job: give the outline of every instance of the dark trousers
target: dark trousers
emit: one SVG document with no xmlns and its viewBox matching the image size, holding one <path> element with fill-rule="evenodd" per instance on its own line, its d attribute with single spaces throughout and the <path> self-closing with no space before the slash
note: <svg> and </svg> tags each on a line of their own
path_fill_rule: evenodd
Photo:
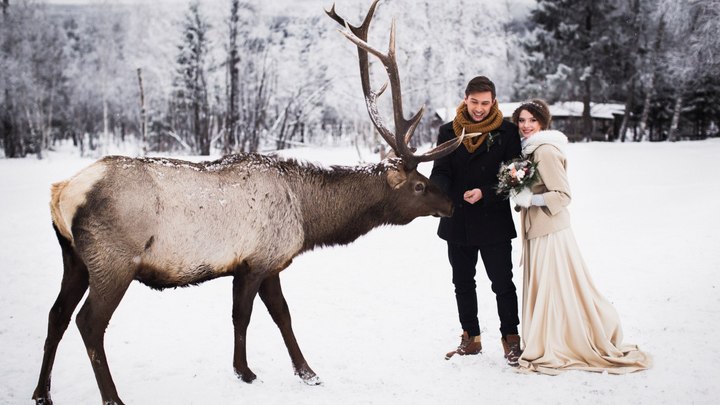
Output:
<svg viewBox="0 0 720 405">
<path fill-rule="evenodd" d="M 512 259 L 511 254 L 512 248 L 511 241 L 482 246 L 463 246 L 448 242 L 448 254 L 453 273 L 453 281 L 461 326 L 471 336 L 476 336 L 480 334 L 475 276 L 479 251 L 491 285 L 492 289 L 496 296 L 497 306 L 500 323 L 500 331 L 503 337 L 509 334 L 518 334 L 518 302 L 515 285 L 512 280 Z"/>
</svg>

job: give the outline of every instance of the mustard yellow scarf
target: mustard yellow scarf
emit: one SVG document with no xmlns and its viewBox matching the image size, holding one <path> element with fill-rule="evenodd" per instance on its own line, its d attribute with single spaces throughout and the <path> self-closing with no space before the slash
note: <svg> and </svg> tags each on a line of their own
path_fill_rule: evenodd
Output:
<svg viewBox="0 0 720 405">
<path fill-rule="evenodd" d="M 480 134 L 475 136 L 465 138 L 462 142 L 468 151 L 472 153 L 483 144 L 490 132 L 498 128 L 502 124 L 503 116 L 498 107 L 498 103 L 494 102 L 487 117 L 479 122 L 475 122 L 470 119 L 466 104 L 463 101 L 458 107 L 456 111 L 456 115 L 453 121 L 453 129 L 456 136 L 461 137 L 464 129 L 465 134 Z"/>
</svg>

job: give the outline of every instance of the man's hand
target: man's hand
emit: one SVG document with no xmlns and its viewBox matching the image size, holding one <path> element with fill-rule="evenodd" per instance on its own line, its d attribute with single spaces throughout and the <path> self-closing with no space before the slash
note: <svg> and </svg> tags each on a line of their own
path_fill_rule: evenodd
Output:
<svg viewBox="0 0 720 405">
<path fill-rule="evenodd" d="M 482 199 L 483 195 L 481 190 L 477 188 L 473 189 L 465 192 L 463 196 L 464 200 L 471 204 L 473 204 Z"/>
</svg>

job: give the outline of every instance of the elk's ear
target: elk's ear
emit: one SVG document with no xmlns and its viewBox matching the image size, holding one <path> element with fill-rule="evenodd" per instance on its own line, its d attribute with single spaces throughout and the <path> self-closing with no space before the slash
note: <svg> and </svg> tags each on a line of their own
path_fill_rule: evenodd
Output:
<svg viewBox="0 0 720 405">
<path fill-rule="evenodd" d="M 401 187 L 407 180 L 407 176 L 403 169 L 398 170 L 393 169 L 387 172 L 387 179 L 388 183 L 393 189 L 397 189 Z"/>
</svg>

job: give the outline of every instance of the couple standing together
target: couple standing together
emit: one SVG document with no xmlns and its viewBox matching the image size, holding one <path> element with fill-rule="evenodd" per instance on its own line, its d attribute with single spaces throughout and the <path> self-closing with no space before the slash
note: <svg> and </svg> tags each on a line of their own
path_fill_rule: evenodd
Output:
<svg viewBox="0 0 720 405">
<path fill-rule="evenodd" d="M 571 197 L 566 170 L 566 135 L 550 129 L 551 116 L 547 105 L 539 99 L 523 103 L 513 112 L 512 123 L 504 120 L 498 107 L 494 83 L 482 75 L 468 82 L 463 102 L 458 106 L 455 119 L 439 128 L 438 144 L 464 135 L 463 145 L 447 156 L 435 161 L 430 178 L 455 202 L 453 217 L 440 219 L 438 234 L 447 244 L 460 322 L 463 330 L 460 345 L 446 356 L 479 354 L 482 350 L 475 277 L 479 253 L 496 297 L 502 344 L 508 364 L 530 370 L 551 374 L 571 369 L 619 373 L 633 372 L 651 367 L 651 357 L 634 346 L 624 344 L 619 316 L 609 301 L 598 292 L 584 263 L 572 232 L 568 209 Z M 521 208 L 522 265 L 524 269 L 522 311 L 522 337 L 518 332 L 518 301 L 512 273 L 511 240 L 517 236 L 508 198 L 496 192 L 500 165 L 522 156 L 537 164 L 539 179 L 530 188 L 512 196 L 513 202 Z"/>
</svg>

